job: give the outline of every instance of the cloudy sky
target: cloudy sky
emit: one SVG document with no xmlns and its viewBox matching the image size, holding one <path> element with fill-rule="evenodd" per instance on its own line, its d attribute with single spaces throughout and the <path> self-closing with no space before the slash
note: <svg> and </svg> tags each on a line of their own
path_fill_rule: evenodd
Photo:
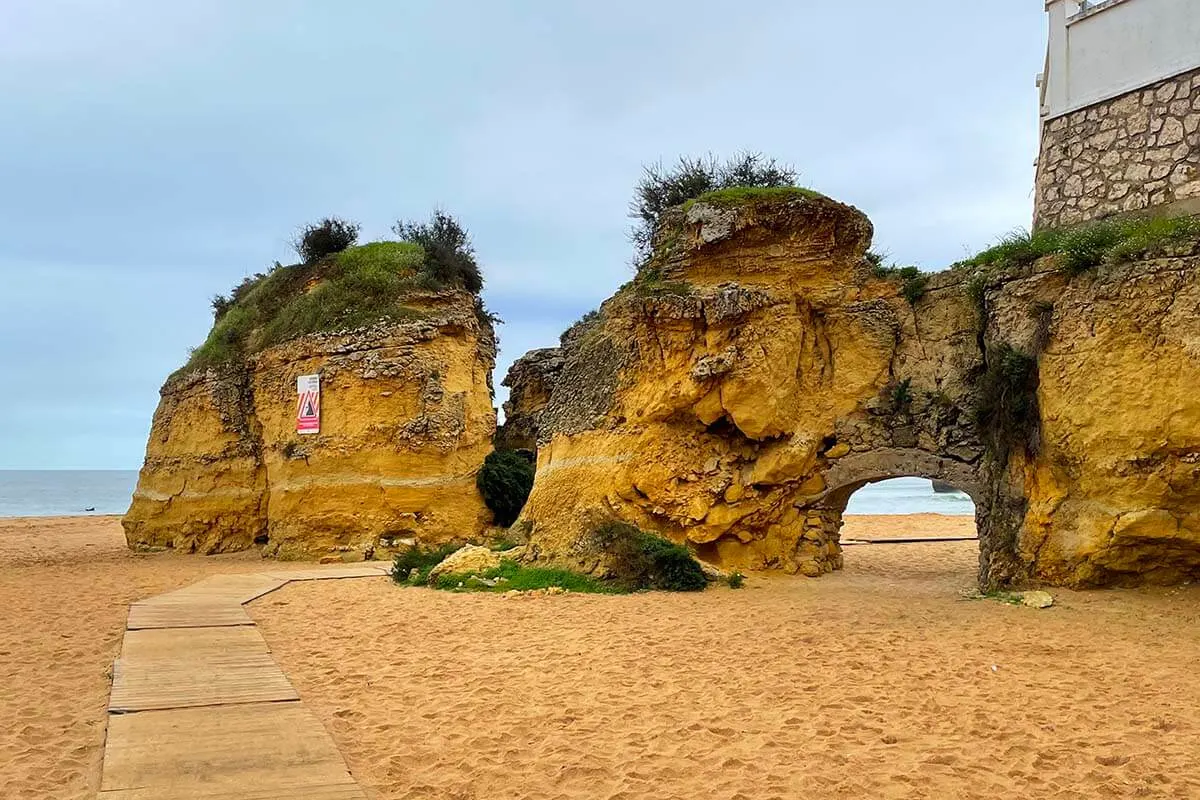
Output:
<svg viewBox="0 0 1200 800">
<path fill-rule="evenodd" d="M 740 4 L 707 0 L 609 0 L 605 2 L 418 0 L 0 0 L 0 468 L 137 468 L 160 384 L 211 326 L 208 298 L 276 261 L 293 262 L 287 242 L 298 225 L 332 213 L 359 220 L 366 239 L 383 237 L 397 217 L 422 217 L 439 205 L 468 224 L 487 278 L 486 303 L 504 319 L 498 377 L 523 351 L 556 343 L 558 332 L 630 278 L 627 205 L 643 164 L 680 155 L 760 150 L 795 165 L 805 184 L 864 209 L 876 224 L 876 247 L 898 261 L 938 269 L 1029 221 L 1037 130 L 1034 80 L 1045 56 L 1042 2 L 941 0 L 765 0 Z"/>
</svg>

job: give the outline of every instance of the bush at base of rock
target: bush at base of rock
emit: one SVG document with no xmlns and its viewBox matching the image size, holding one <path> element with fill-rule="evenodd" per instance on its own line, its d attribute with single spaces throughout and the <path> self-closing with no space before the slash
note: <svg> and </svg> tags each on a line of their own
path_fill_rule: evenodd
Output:
<svg viewBox="0 0 1200 800">
<path fill-rule="evenodd" d="M 454 544 L 448 544 L 433 548 L 423 548 L 419 546 L 415 546 L 394 556 L 392 570 L 390 574 L 395 582 L 404 584 L 409 583 L 422 583 L 426 581 L 431 570 L 452 554 L 460 549 L 460 545 Z"/>
<path fill-rule="evenodd" d="M 669 591 L 697 591 L 705 589 L 707 582 L 702 567 L 686 548 L 624 522 L 610 521 L 598 526 L 593 532 L 593 545 L 607 557 L 609 569 L 617 581 L 633 589 L 655 589 Z"/>
<path fill-rule="evenodd" d="M 525 504 L 534 483 L 534 467 L 526 458 L 514 451 L 499 450 L 488 454 L 477 476 L 476 484 L 485 503 L 493 513 L 497 525 L 508 528 L 515 522 Z"/>
</svg>

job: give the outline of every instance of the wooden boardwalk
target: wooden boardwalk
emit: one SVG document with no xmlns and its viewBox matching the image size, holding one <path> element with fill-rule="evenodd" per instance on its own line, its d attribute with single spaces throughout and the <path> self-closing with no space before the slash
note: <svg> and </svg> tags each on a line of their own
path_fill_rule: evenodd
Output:
<svg viewBox="0 0 1200 800">
<path fill-rule="evenodd" d="M 242 605 L 292 581 L 385 576 L 390 568 L 385 562 L 291 570 L 280 568 L 253 574 L 213 576 L 194 585 L 131 604 L 121 655 L 115 663 L 99 800 L 366 800 L 325 728 L 303 704 Z"/>
</svg>

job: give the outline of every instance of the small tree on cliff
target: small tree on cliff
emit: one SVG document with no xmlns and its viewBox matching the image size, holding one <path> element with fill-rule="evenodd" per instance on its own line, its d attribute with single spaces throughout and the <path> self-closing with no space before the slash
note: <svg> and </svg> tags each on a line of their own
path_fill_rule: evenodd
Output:
<svg viewBox="0 0 1200 800">
<path fill-rule="evenodd" d="M 534 479 L 534 468 L 527 458 L 512 450 L 494 451 L 487 456 L 477 476 L 477 486 L 488 508 L 492 511 L 497 525 L 508 527 L 514 523 L 522 510 L 532 488 Z"/>
<path fill-rule="evenodd" d="M 473 247 L 466 229 L 452 216 L 440 210 L 436 210 L 428 222 L 399 221 L 392 229 L 402 241 L 418 244 L 425 250 L 425 260 L 421 271 L 428 280 L 436 286 L 452 286 L 465 289 L 476 294 L 483 288 L 483 278 L 475 259 Z"/>
<path fill-rule="evenodd" d="M 795 186 L 797 175 L 795 170 L 757 152 L 744 151 L 721 163 L 712 155 L 694 158 L 682 155 L 675 164 L 668 168 L 659 163 L 644 167 L 643 177 L 636 186 L 634 198 L 630 205 L 630 215 L 636 222 L 630 232 L 630 238 L 636 249 L 636 264 L 644 263 L 651 254 L 653 236 L 664 212 L 708 192 L 736 187 L 757 188 L 774 188 Z"/>
<path fill-rule="evenodd" d="M 360 224 L 333 217 L 328 217 L 315 224 L 311 224 L 303 227 L 292 242 L 294 249 L 306 264 L 345 250 L 357 241 L 360 229 Z"/>
</svg>

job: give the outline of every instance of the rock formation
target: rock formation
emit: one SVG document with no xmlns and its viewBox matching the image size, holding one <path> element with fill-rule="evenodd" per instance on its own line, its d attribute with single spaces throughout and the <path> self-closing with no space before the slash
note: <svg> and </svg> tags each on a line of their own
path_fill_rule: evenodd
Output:
<svg viewBox="0 0 1200 800">
<path fill-rule="evenodd" d="M 1193 249 L 1068 277 L 1051 256 L 1026 269 L 985 276 L 960 268 L 929 276 L 916 291 L 908 292 L 864 258 L 873 232 L 861 212 L 826 198 L 776 190 L 738 203 L 696 201 L 672 213 L 658 232 L 654 257 L 555 353 L 539 352 L 535 362 L 561 364 L 554 371 L 530 371 L 527 360 L 508 377 L 515 398 L 507 424 L 537 438 L 539 471 L 520 523 L 530 536 L 528 556 L 602 569 L 603 557 L 588 540 L 597 519 L 616 517 L 687 543 L 703 558 L 729 568 L 775 568 L 816 576 L 841 567 L 839 531 L 848 496 L 864 484 L 889 477 L 918 476 L 946 482 L 968 493 L 976 502 L 983 586 L 1040 581 L 1077 586 L 1172 581 L 1200 574 L 1200 372 L 1200 260 Z M 1011 380 L 1008 353 L 1029 354 L 1028 398 L 1034 425 L 1013 443 L 975 424 L 988 380 Z"/>
<path fill-rule="evenodd" d="M 462 290 L 413 292 L 403 300 L 415 318 L 349 331 L 304 335 L 224 366 L 181 372 L 163 386 L 133 504 L 123 521 L 130 546 L 166 546 L 190 552 L 213 553 L 263 546 L 265 554 L 288 558 L 343 553 L 345 558 L 384 557 L 389 549 L 417 541 L 433 543 L 472 537 L 491 519 L 474 485 L 474 475 L 490 449 L 495 422 L 490 381 L 495 355 L 495 335 L 475 296 Z M 296 378 L 319 373 L 322 386 L 321 430 L 317 436 L 296 434 Z"/>
<path fill-rule="evenodd" d="M 496 449 L 536 451 L 536 419 L 549 400 L 551 390 L 562 367 L 562 360 L 557 347 L 530 351 L 512 364 L 502 384 L 511 389 L 509 399 L 502 405 L 506 421 L 498 430 L 496 436 Z"/>
</svg>

